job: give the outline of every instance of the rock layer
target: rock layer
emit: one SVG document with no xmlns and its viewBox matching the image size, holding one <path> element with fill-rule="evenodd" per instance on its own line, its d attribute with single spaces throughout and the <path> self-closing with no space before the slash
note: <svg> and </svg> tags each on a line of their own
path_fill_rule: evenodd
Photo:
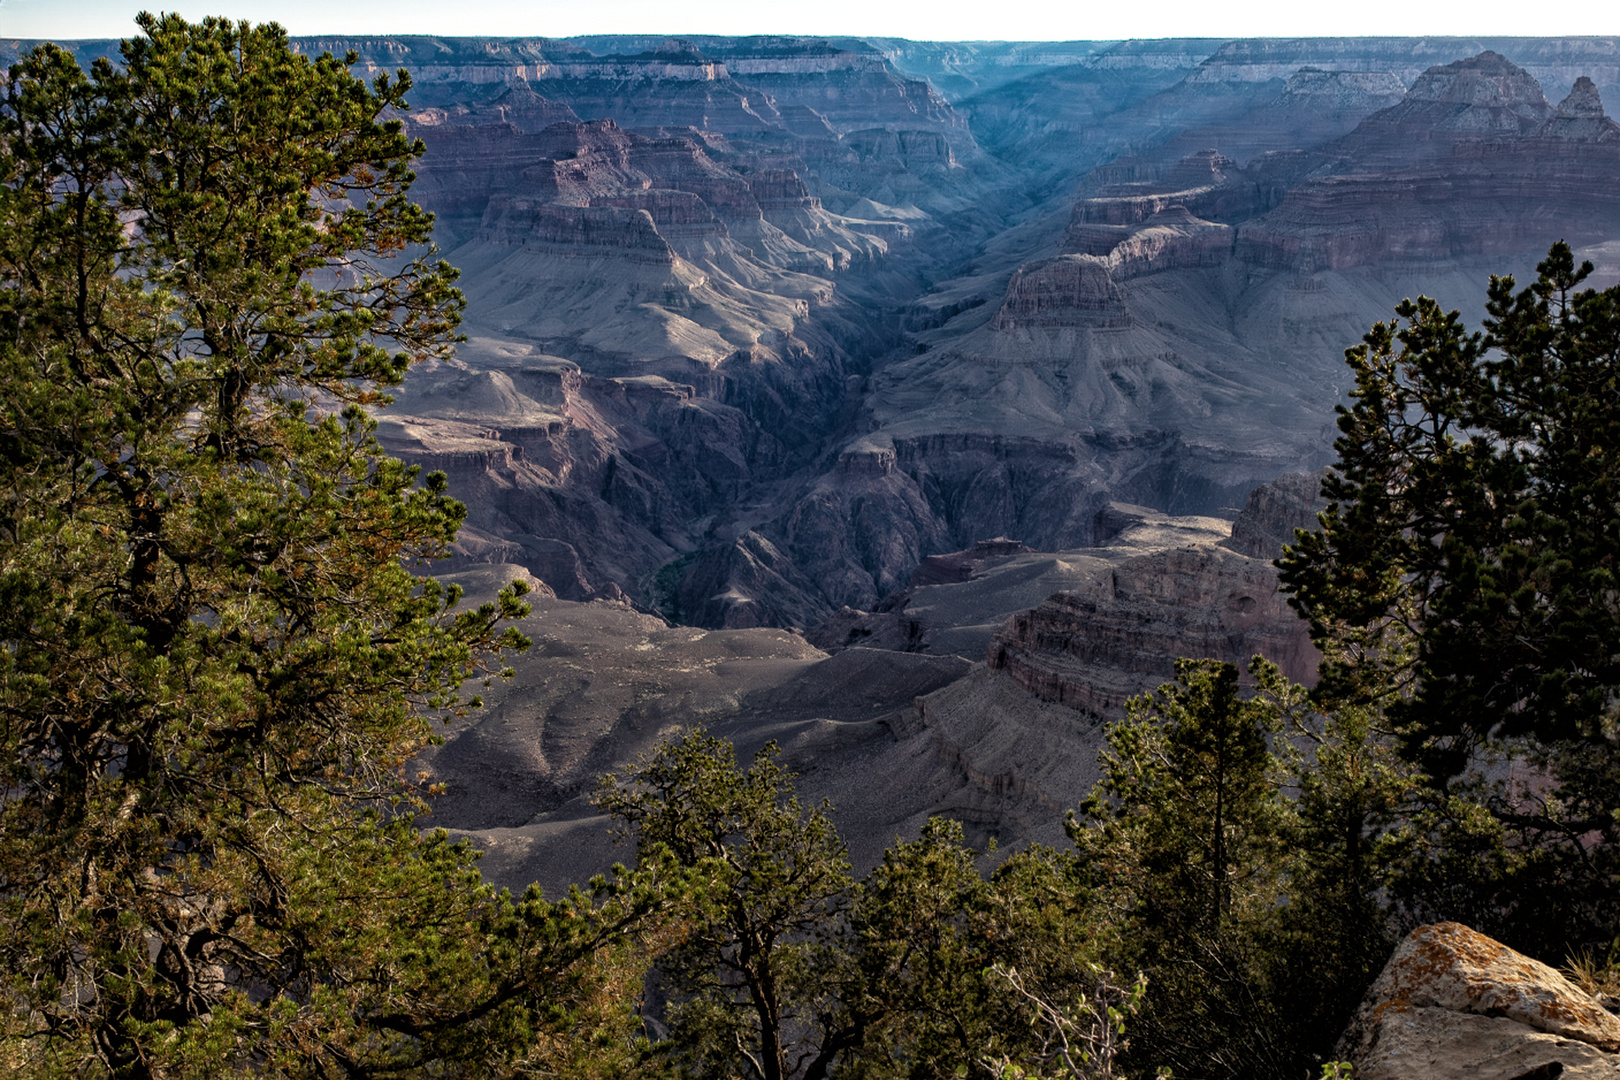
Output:
<svg viewBox="0 0 1620 1080">
<path fill-rule="evenodd" d="M 1014 616 L 990 643 L 987 663 L 1042 700 L 1063 704 L 1097 717 L 1119 716 L 1125 701 L 1166 679 L 1166 657 L 1209 657 L 1243 665 L 1256 653 L 1278 664 L 1292 680 L 1311 681 L 1318 658 L 1306 629 L 1278 592 L 1275 571 L 1265 563 L 1214 547 L 1165 551 L 1123 560 L 1088 589 L 1057 593 L 1024 615 Z"/>
</svg>

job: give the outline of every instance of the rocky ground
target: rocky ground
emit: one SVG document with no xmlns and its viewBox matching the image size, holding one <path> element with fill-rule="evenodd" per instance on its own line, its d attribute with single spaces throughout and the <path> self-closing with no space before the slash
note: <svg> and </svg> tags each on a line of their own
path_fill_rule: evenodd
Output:
<svg viewBox="0 0 1620 1080">
<path fill-rule="evenodd" d="M 1587 993 L 1557 971 L 1458 923 L 1439 923 L 1414 930 L 1385 965 L 1338 1045 L 1339 1057 L 1351 1063 L 1356 1077 L 1372 1080 L 1475 1078 L 1482 1080 L 1551 1080 L 1558 1077 L 1605 1080 L 1620 1076 L 1620 1000 Z"/>
</svg>

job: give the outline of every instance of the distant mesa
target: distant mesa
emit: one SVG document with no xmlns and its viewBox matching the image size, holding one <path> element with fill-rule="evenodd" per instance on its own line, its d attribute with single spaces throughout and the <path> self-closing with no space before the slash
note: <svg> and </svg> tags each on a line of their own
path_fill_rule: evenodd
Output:
<svg viewBox="0 0 1620 1080">
<path fill-rule="evenodd" d="M 1531 133 L 1553 113 L 1538 83 L 1531 75 L 1500 54 L 1488 50 L 1473 57 L 1428 69 L 1416 80 L 1401 102 L 1363 121 L 1364 136 L 1394 128 L 1410 136 L 1430 138 L 1460 135 L 1519 135 Z"/>
<path fill-rule="evenodd" d="M 1322 151 L 1323 165 L 1288 192 L 1276 210 L 1240 226 L 1235 246 L 1239 259 L 1262 266 L 1311 272 L 1380 264 L 1533 250 L 1555 235 L 1579 242 L 1604 238 L 1620 223 L 1620 196 L 1610 178 L 1620 174 L 1620 127 L 1604 116 L 1596 85 L 1584 75 L 1557 109 L 1548 104 L 1536 79 L 1501 55 L 1488 51 L 1471 58 L 1426 70 L 1400 103 L 1370 116 L 1344 139 Z"/>
</svg>

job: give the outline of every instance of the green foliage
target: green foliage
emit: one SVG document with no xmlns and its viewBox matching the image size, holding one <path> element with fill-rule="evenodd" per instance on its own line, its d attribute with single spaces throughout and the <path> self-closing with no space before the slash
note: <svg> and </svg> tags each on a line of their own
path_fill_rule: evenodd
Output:
<svg viewBox="0 0 1620 1080">
<path fill-rule="evenodd" d="M 963 1070 L 988 1078 L 1004 1064 L 1036 1069 L 1049 1049 L 1051 1032 L 1034 1000 L 1066 1000 L 1072 987 L 1094 981 L 1094 954 L 1079 863 L 1072 855 L 1035 847 L 1008 857 L 987 880 L 956 822 L 930 819 L 916 841 L 897 842 L 864 880 L 854 882 L 826 805 L 809 811 L 798 804 L 772 744 L 759 751 L 747 771 L 738 768 L 731 744 L 697 730 L 672 738 L 622 777 L 605 777 L 596 800 L 635 837 L 641 859 L 667 850 L 707 886 L 681 908 L 682 941 L 659 960 L 658 979 L 669 995 L 669 1038 L 657 1049 L 688 1075 L 817 1078 L 831 1074 L 863 1078 L 932 1077 Z M 1018 990 L 995 970 L 1018 972 Z"/>
<path fill-rule="evenodd" d="M 1408 726 L 1408 741 L 1456 772 L 1461 753 L 1488 735 L 1533 735 L 1545 742 L 1582 739 L 1613 747 L 1620 662 L 1608 645 L 1620 630 L 1614 573 L 1620 550 L 1620 526 L 1612 511 L 1620 495 L 1620 415 L 1613 406 L 1620 379 L 1620 288 L 1577 291 L 1592 266 L 1576 268 L 1567 244 L 1552 247 L 1531 287 L 1516 292 L 1511 277 L 1492 277 L 1484 333 L 1468 333 L 1457 317 L 1426 297 L 1399 305 L 1396 322 L 1377 325 L 1346 357 L 1357 379 L 1351 407 L 1341 408 L 1338 470 L 1323 486 L 1332 503 L 1317 533 L 1306 533 L 1280 561 L 1284 582 L 1319 637 L 1363 642 L 1386 632 L 1410 635 L 1415 647 L 1388 661 L 1376 648 L 1329 665 L 1329 692 L 1385 692 L 1393 719 Z"/>
<path fill-rule="evenodd" d="M 8 74 L 0 113 L 0 619 L 0 1009 L 7 1017 L 0 1062 L 38 1076 L 397 1075 L 465 1066 L 498 1076 L 560 1059 L 547 1040 L 589 1024 L 594 996 L 681 882 L 667 862 L 555 903 L 495 893 L 479 881 L 472 850 L 415 826 L 425 793 L 405 772 L 410 755 L 434 740 L 432 710 L 462 707 L 459 684 L 525 640 L 501 623 L 527 611 L 516 589 L 477 609 L 404 567 L 442 552 L 465 515 L 443 483 L 383 456 L 361 409 L 417 359 L 449 355 L 461 308 L 450 267 L 423 257 L 432 219 L 406 197 L 415 144 L 385 114 L 404 108 L 405 73 L 364 85 L 339 59 L 295 55 L 280 27 L 143 16 L 119 67 L 101 60 L 87 73 L 52 45 L 29 52 Z"/>
<path fill-rule="evenodd" d="M 976 867 L 978 853 L 964 846 L 960 823 L 938 818 L 926 822 L 918 841 L 896 843 L 855 891 L 844 949 L 856 976 L 845 981 L 844 995 L 862 1038 L 841 1065 L 840 1075 L 859 1077 L 928 1077 L 959 1073 L 993 1077 L 1009 1067 L 1033 1070 L 1045 1065 L 1052 1032 L 1037 1002 L 1067 1000 L 1074 986 L 1092 983 L 1097 952 L 1089 906 L 1077 859 L 1071 854 L 1034 846 L 1009 855 L 987 879 Z M 1016 972 L 1018 989 L 1001 972 Z"/>
<path fill-rule="evenodd" d="M 1590 272 L 1562 242 L 1552 246 L 1531 287 L 1517 291 L 1512 277 L 1491 278 L 1483 333 L 1473 333 L 1428 297 L 1405 302 L 1346 356 L 1357 380 L 1351 406 L 1340 410 L 1337 471 L 1323 485 L 1330 502 L 1318 532 L 1303 533 L 1279 562 L 1284 584 L 1327 658 L 1316 697 L 1326 705 L 1377 709 L 1400 735 L 1403 753 L 1429 774 L 1434 790 L 1413 814 L 1392 868 L 1391 891 L 1410 919 L 1458 918 L 1534 954 L 1608 942 L 1620 931 L 1612 899 L 1620 880 L 1620 656 L 1610 646 L 1620 629 L 1615 573 L 1620 557 L 1620 409 L 1620 289 L 1580 289 Z M 1491 757 L 1519 759 L 1512 784 L 1463 776 L 1469 764 Z"/>
<path fill-rule="evenodd" d="M 1237 670 L 1225 662 L 1180 660 L 1176 682 L 1128 703 L 1127 719 L 1108 728 L 1102 781 L 1069 821 L 1069 832 L 1117 929 L 1118 965 L 1149 973 L 1148 1005 L 1135 1039 L 1136 1060 L 1169 1067 L 1180 1076 L 1280 1074 L 1277 1003 L 1267 998 L 1262 947 L 1275 930 L 1283 892 L 1283 853 L 1293 810 L 1282 792 L 1282 765 L 1270 752 L 1269 737 L 1279 728 L 1276 712 L 1262 700 L 1240 698 Z"/>
<path fill-rule="evenodd" d="M 1094 891 L 1099 915 L 1112 922 L 1103 948 L 1107 964 L 1145 972 L 1149 988 L 1126 1063 L 1138 1072 L 1167 1067 L 1182 1077 L 1297 1076 L 1321 1062 L 1393 946 L 1390 915 L 1381 901 L 1417 785 L 1375 712 L 1349 709 L 1325 716 L 1275 666 L 1257 657 L 1249 666 L 1256 690 L 1243 697 L 1235 667 L 1213 661 L 1179 661 L 1176 682 L 1129 703 L 1127 719 L 1108 728 L 1102 780 L 1068 825 Z"/>
<path fill-rule="evenodd" d="M 1276 894 L 1275 871 L 1289 810 L 1281 795 L 1281 765 L 1272 755 L 1268 739 L 1278 728 L 1275 713 L 1262 700 L 1239 698 L 1237 671 L 1232 665 L 1213 661 L 1179 660 L 1176 682 L 1128 703 L 1126 720 L 1107 729 L 1108 748 L 1100 755 L 1105 778 L 1070 820 L 1070 834 L 1112 896 L 1121 899 L 1133 918 L 1150 925 L 1173 925 L 1219 938 L 1230 924 L 1246 918 L 1249 907 L 1270 908 Z"/>
<path fill-rule="evenodd" d="M 827 805 L 806 811 L 791 793 L 790 778 L 777 763 L 774 743 L 759 751 L 747 772 L 739 770 L 730 744 L 700 731 L 677 736 L 623 777 L 603 777 L 596 803 L 634 835 L 639 860 L 666 849 L 707 883 L 701 901 L 687 911 L 686 939 L 662 958 L 660 969 L 676 999 L 670 1011 L 671 1049 L 687 1069 L 703 1075 L 753 1075 L 765 1080 L 824 1076 L 842 1045 L 837 1029 L 839 1003 L 827 983 L 826 970 L 835 966 L 828 943 L 852 883 L 842 841 L 829 820 Z"/>
<path fill-rule="evenodd" d="M 1396 927 L 1387 902 L 1392 863 L 1421 794 L 1420 776 L 1398 756 L 1395 740 L 1375 711 L 1346 706 L 1326 715 L 1314 709 L 1304 688 L 1288 683 L 1275 666 L 1257 659 L 1251 665 L 1259 696 L 1282 720 L 1280 753 L 1286 764 L 1295 803 L 1283 868 L 1285 902 L 1266 950 L 1268 997 L 1277 1004 L 1278 1043 L 1287 1049 L 1286 1059 L 1303 1068 L 1327 1054 L 1396 944 Z"/>
</svg>

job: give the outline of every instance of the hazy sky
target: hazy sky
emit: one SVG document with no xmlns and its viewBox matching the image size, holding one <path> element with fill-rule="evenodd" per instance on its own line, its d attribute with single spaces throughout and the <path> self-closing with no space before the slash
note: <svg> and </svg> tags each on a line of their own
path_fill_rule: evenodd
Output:
<svg viewBox="0 0 1620 1080">
<path fill-rule="evenodd" d="M 1256 0 L 1137 0 L 1071 0 L 1065 3 L 926 0 L 799 0 L 793 3 L 758 0 L 180 0 L 171 7 L 192 20 L 210 14 L 281 23 L 294 33 L 421 33 L 446 35 L 561 36 L 590 33 L 765 33 L 881 35 L 938 40 L 1051 40 L 1183 36 L 1452 35 L 1620 35 L 1620 4 L 1612 0 L 1564 0 L 1546 5 L 1516 0 Z M 123 37 L 133 32 L 133 15 L 144 8 L 171 10 L 155 0 L 0 0 L 0 37 Z"/>
</svg>

